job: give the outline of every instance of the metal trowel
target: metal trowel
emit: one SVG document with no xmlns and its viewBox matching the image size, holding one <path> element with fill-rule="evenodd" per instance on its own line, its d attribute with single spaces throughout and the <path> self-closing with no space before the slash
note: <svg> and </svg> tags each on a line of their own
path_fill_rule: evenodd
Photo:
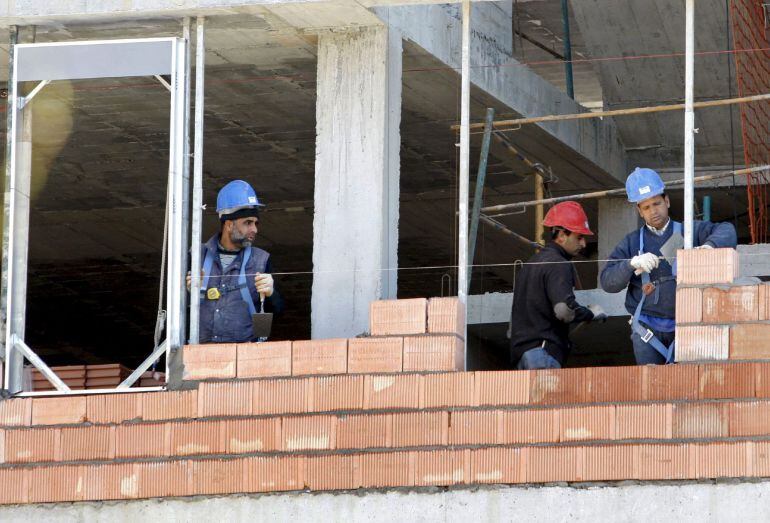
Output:
<svg viewBox="0 0 770 523">
<path fill-rule="evenodd" d="M 672 268 L 676 258 L 677 250 L 682 249 L 684 245 L 684 237 L 678 232 L 674 232 L 665 243 L 661 246 L 660 250 L 661 254 L 660 259 L 668 261 Z M 636 275 L 640 275 L 643 271 L 638 268 L 635 272 Z"/>
<path fill-rule="evenodd" d="M 254 336 L 258 341 L 266 341 L 270 335 L 273 317 L 273 313 L 264 313 L 265 302 L 265 298 L 264 294 L 260 293 L 260 312 L 252 315 L 252 324 Z"/>
</svg>

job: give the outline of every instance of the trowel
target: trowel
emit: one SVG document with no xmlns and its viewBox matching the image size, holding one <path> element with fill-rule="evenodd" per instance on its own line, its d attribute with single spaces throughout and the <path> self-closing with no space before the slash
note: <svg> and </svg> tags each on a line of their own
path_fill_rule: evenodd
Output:
<svg viewBox="0 0 770 523">
<path fill-rule="evenodd" d="M 660 250 L 661 254 L 660 259 L 668 261 L 672 268 L 676 258 L 677 249 L 678 250 L 684 247 L 684 239 L 681 233 L 675 231 L 661 247 Z M 636 269 L 634 273 L 638 276 L 644 272 L 640 269 Z"/>
<path fill-rule="evenodd" d="M 273 313 L 265 313 L 265 295 L 260 292 L 260 312 L 252 315 L 252 324 L 254 336 L 258 341 L 266 341 L 270 335 L 273 317 Z"/>
</svg>

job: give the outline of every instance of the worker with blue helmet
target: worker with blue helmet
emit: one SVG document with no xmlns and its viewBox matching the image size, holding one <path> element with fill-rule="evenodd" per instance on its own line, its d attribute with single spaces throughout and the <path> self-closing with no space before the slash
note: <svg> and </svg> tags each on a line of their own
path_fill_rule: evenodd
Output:
<svg viewBox="0 0 770 523">
<path fill-rule="evenodd" d="M 655 364 L 672 363 L 674 355 L 676 275 L 675 260 L 661 259 L 661 248 L 675 234 L 682 235 L 683 225 L 669 218 L 670 201 L 665 192 L 665 185 L 655 170 L 637 167 L 627 178 L 626 189 L 629 202 L 635 204 L 644 223 L 640 229 L 631 232 L 623 238 L 610 255 L 609 260 L 600 275 L 601 286 L 606 292 L 617 293 L 627 288 L 625 305 L 632 318 L 631 339 L 637 364 Z M 693 221 L 693 246 L 697 248 L 712 248 L 735 247 L 737 243 L 736 232 L 733 224 Z"/>
<path fill-rule="evenodd" d="M 253 245 L 258 232 L 259 220 L 259 208 L 263 206 L 251 185 L 242 180 L 234 180 L 225 185 L 218 193 L 216 210 L 220 220 L 220 230 L 202 245 L 201 260 L 203 260 L 201 294 L 199 339 L 201 343 L 225 343 L 259 341 L 254 334 L 252 324 L 252 315 L 261 312 L 281 312 L 284 304 L 274 284 L 269 253 Z M 190 277 L 188 273 L 188 290 L 190 286 Z"/>
</svg>

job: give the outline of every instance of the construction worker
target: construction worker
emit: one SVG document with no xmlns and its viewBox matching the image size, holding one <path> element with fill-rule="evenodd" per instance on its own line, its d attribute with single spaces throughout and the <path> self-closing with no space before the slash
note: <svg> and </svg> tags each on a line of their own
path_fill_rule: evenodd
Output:
<svg viewBox="0 0 770 523">
<path fill-rule="evenodd" d="M 674 356 L 676 272 L 676 259 L 661 259 L 661 249 L 673 235 L 677 238 L 682 235 L 683 228 L 681 223 L 672 221 L 669 216 L 670 201 L 665 192 L 665 186 L 659 175 L 652 169 L 638 167 L 627 177 L 626 188 L 629 202 L 635 204 L 645 224 L 637 231 L 632 231 L 616 246 L 600 276 L 601 286 L 607 292 L 616 293 L 628 288 L 625 303 L 626 308 L 632 316 L 631 327 L 631 337 L 636 361 L 638 365 L 672 363 Z M 732 224 L 694 221 L 693 234 L 693 247 L 698 248 L 736 247 L 736 230 Z"/>
<path fill-rule="evenodd" d="M 511 365 L 519 369 L 561 368 L 570 352 L 569 324 L 606 319 L 606 314 L 599 305 L 585 307 L 578 304 L 574 296 L 575 278 L 575 269 L 570 260 L 586 247 L 585 236 L 592 235 L 586 214 L 579 202 L 567 201 L 556 205 L 548 211 L 543 222 L 546 227 L 550 227 L 551 240 L 523 266 L 516 279 L 513 301 L 511 327 Z"/>
<path fill-rule="evenodd" d="M 269 253 L 252 245 L 257 235 L 259 222 L 258 210 L 262 205 L 252 187 L 246 181 L 234 180 L 223 187 L 217 195 L 217 210 L 220 220 L 220 231 L 212 236 L 202 247 L 201 259 L 203 264 L 202 275 L 199 337 L 201 343 L 218 343 L 255 341 L 252 323 L 252 315 L 258 312 L 281 312 L 283 304 L 272 277 Z M 187 285 L 189 290 L 191 281 L 188 272 Z"/>
</svg>

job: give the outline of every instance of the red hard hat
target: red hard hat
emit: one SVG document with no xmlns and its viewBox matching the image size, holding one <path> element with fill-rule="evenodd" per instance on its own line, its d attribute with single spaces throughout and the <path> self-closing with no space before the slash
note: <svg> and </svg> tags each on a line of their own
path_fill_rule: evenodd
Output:
<svg viewBox="0 0 770 523">
<path fill-rule="evenodd" d="M 574 201 L 566 201 L 557 204 L 548 211 L 543 221 L 543 225 L 549 227 L 561 227 L 571 232 L 586 235 L 594 235 L 590 229 L 587 216 L 584 210 L 580 204 Z"/>
</svg>

